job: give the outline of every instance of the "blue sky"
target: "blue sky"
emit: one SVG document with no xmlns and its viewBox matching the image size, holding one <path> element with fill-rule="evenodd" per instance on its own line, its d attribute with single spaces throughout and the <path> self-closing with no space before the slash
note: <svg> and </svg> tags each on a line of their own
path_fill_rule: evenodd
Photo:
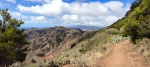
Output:
<svg viewBox="0 0 150 67">
<path fill-rule="evenodd" d="M 23 23 L 22 27 L 45 27 L 62 26 L 81 25 L 97 26 L 102 27 L 110 25 L 119 19 L 122 18 L 129 9 L 131 4 L 134 0 L 0 0 L 0 9 L 9 8 L 9 12 L 10 12 L 13 18 L 15 18 L 20 19 L 24 21 L 24 25 Z"/>
</svg>

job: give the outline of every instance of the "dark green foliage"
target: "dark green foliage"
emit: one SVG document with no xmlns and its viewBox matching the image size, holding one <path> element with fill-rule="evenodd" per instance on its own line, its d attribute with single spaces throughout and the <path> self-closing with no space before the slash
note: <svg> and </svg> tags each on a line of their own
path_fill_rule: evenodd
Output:
<svg viewBox="0 0 150 67">
<path fill-rule="evenodd" d="M 117 22 L 110 26 L 108 27 L 111 28 L 122 29 L 123 31 L 123 36 L 130 36 L 133 42 L 135 42 L 136 39 L 139 39 L 145 37 L 150 38 L 150 8 L 149 10 L 150 6 L 150 0 L 135 0 L 137 1 L 133 2 L 130 8 L 130 11 L 127 12 L 124 18 L 121 19 L 117 21 Z"/>
<path fill-rule="evenodd" d="M 22 61 L 25 59 L 25 55 L 27 54 L 23 53 L 24 51 L 24 49 L 22 48 L 26 43 L 27 45 L 27 42 L 25 38 L 26 38 L 26 34 L 23 33 L 24 30 L 20 28 L 19 27 L 24 23 L 20 20 L 14 19 L 16 18 L 11 18 L 10 14 L 8 13 L 8 9 L 3 9 L 5 10 L 0 10 L 0 16 L 1 14 L 3 20 L 4 21 L 0 20 L 0 65 L 7 65 L 13 61 L 13 60 Z"/>
<path fill-rule="evenodd" d="M 136 41 L 134 40 L 139 39 L 145 37 L 150 38 L 150 8 L 149 10 L 150 6 L 150 0 L 141 0 L 143 1 L 139 0 L 138 3 L 140 3 L 138 6 L 134 7 L 131 6 L 131 8 L 135 8 L 134 9 L 129 15 L 126 19 L 127 19 L 126 23 L 127 24 L 123 26 L 125 26 L 124 29 L 123 35 L 126 36 L 131 36 L 132 41 Z M 133 4 L 134 6 L 135 1 Z"/>
<path fill-rule="evenodd" d="M 134 10 L 134 8 L 138 7 L 140 5 L 141 1 L 142 0 L 135 0 L 137 1 L 133 2 L 130 8 L 130 10 Z"/>
<path fill-rule="evenodd" d="M 140 25 L 135 22 L 131 22 L 133 23 L 128 23 L 125 28 L 123 32 L 123 36 L 129 36 L 127 35 L 131 36 L 132 41 L 134 42 L 136 39 L 138 35 L 138 30 L 137 32 L 138 28 L 138 25 Z M 132 19 L 131 21 L 133 21 Z"/>
<path fill-rule="evenodd" d="M 137 7 L 142 3 L 142 0 L 135 0 L 131 5 L 130 10 L 124 15 L 127 16 Z"/>
<path fill-rule="evenodd" d="M 141 4 L 141 0 L 135 0 L 137 1 L 133 2 L 131 6 L 129 11 L 126 13 L 125 17 L 122 17 L 124 18 L 117 20 L 119 21 L 115 21 L 117 22 L 113 24 L 109 27 L 113 28 L 120 29 L 123 27 L 124 27 L 125 24 L 127 24 L 129 18 L 130 19 L 132 17 L 127 17 L 131 15 L 132 12 L 133 14 L 134 9 L 140 5 Z M 135 12 L 136 12 L 136 11 L 135 10 Z M 132 14 L 132 16 L 133 16 L 133 15 Z"/>
</svg>

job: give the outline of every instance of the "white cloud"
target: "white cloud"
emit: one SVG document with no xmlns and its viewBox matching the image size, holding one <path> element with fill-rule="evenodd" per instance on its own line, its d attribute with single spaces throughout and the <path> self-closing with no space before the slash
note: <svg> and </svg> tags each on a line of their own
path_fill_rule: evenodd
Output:
<svg viewBox="0 0 150 67">
<path fill-rule="evenodd" d="M 17 0 L 6 0 L 7 2 L 14 3 L 15 5 L 16 1 Z"/>
<path fill-rule="evenodd" d="M 43 16 L 38 16 L 36 17 L 32 16 L 31 18 L 32 22 L 39 22 L 44 20 L 46 18 Z"/>
<path fill-rule="evenodd" d="M 64 15 L 62 18 L 62 20 L 66 23 L 68 23 L 73 22 L 78 23 L 79 17 L 78 19 L 78 15 Z"/>
<path fill-rule="evenodd" d="M 127 4 L 127 5 L 119 1 L 111 1 L 103 3 L 96 1 L 98 2 L 81 3 L 77 2 L 69 3 L 64 2 L 61 0 L 40 0 L 38 1 L 44 2 L 46 2 L 42 4 L 44 5 L 39 5 L 28 7 L 20 5 L 17 6 L 17 9 L 22 12 L 31 13 L 47 16 L 61 17 L 62 22 L 66 24 L 83 24 L 88 25 L 103 26 L 107 26 L 113 23 L 124 16 L 127 11 L 129 10 L 130 4 Z M 33 1 L 35 0 L 31 0 L 29 1 Z"/>
<path fill-rule="evenodd" d="M 16 12 L 11 12 L 9 11 L 13 18 L 16 18 L 24 21 L 28 23 L 52 23 L 52 22 L 56 20 L 54 19 L 49 19 L 44 16 L 27 16 L 20 14 L 22 13 Z"/>
<path fill-rule="evenodd" d="M 66 5 L 66 10 L 70 13 L 72 14 L 83 15 L 96 16 L 106 14 L 110 13 L 109 12 L 107 9 L 107 8 L 104 7 L 101 3 L 97 2 L 86 3 L 82 3 L 74 2 L 76 3 L 72 3 L 67 6 Z"/>
<path fill-rule="evenodd" d="M 49 19 L 44 16 L 30 16 L 30 20 L 26 21 L 28 22 L 35 23 L 52 23 L 52 19 Z"/>
<path fill-rule="evenodd" d="M 21 15 L 21 13 L 17 12 L 11 12 L 12 16 L 15 17 L 20 17 Z"/>
<path fill-rule="evenodd" d="M 11 14 L 13 18 L 22 19 L 27 19 L 28 17 L 21 14 L 22 13 L 16 12 L 10 12 L 10 14 Z"/>
<path fill-rule="evenodd" d="M 80 24 L 85 25 L 98 26 L 102 26 L 102 27 L 110 25 L 117 20 L 121 18 L 120 17 L 114 16 L 113 15 L 111 16 L 112 15 L 107 16 L 96 16 L 98 17 L 85 16 L 71 15 L 65 15 L 62 17 L 62 21 L 66 24 Z"/>
<path fill-rule="evenodd" d="M 111 1 L 103 4 L 111 13 L 120 17 L 124 16 L 124 15 L 130 8 L 130 4 L 123 4 L 122 2 L 116 1 Z"/>
<path fill-rule="evenodd" d="M 21 5 L 18 5 L 17 7 L 21 12 L 25 12 L 38 14 L 45 15 L 53 16 L 57 16 L 63 13 L 62 9 L 63 11 L 62 6 L 62 1 L 60 0 L 53 0 L 48 3 L 46 3 L 41 6 L 38 5 L 30 7 L 26 7 Z M 47 0 L 47 2 L 48 2 L 48 1 Z"/>
</svg>

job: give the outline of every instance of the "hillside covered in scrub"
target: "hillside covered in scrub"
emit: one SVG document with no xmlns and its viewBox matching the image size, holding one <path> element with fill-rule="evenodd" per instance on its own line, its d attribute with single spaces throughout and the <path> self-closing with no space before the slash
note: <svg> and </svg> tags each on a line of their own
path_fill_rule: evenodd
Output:
<svg viewBox="0 0 150 67">
<path fill-rule="evenodd" d="M 79 29 L 67 28 L 59 26 L 53 28 L 49 28 L 39 29 L 34 28 L 26 30 L 22 33 L 27 34 L 26 38 L 29 42 L 28 45 L 22 46 L 26 49 L 24 53 L 26 54 L 23 61 L 16 60 L 11 64 L 7 66 L 22 67 L 150 67 L 150 8 L 150 0 L 135 0 L 137 1 L 133 2 L 129 10 L 124 17 L 113 24 L 109 26 L 96 31 L 83 31 Z M 2 38 L 0 42 L 2 42 Z M 1 56 L 2 52 L 0 55 Z"/>
<path fill-rule="evenodd" d="M 42 67 L 49 66 L 54 66 L 59 67 L 63 66 L 70 67 L 74 66 L 77 67 L 99 67 L 97 66 L 105 67 L 109 66 L 111 62 L 112 64 L 113 65 L 118 64 L 118 66 L 114 66 L 117 67 L 119 67 L 119 64 L 122 65 L 123 65 L 124 62 L 124 67 L 131 67 L 128 65 L 133 65 L 133 67 L 148 67 L 150 66 L 150 61 L 149 63 L 150 57 L 150 18 L 150 1 L 148 0 L 136 0 L 131 6 L 129 11 L 126 13 L 125 17 L 124 17 L 113 24 L 109 26 L 98 31 L 92 32 L 83 32 L 81 36 L 81 34 L 77 34 L 78 35 L 77 38 L 75 37 L 72 38 L 71 41 L 67 41 L 63 42 L 64 41 L 59 41 L 61 45 L 56 46 L 55 49 L 48 51 L 48 53 L 43 55 L 43 53 L 37 54 L 39 55 L 36 54 L 34 58 L 28 59 L 22 63 L 16 63 L 16 64 L 29 67 L 38 66 L 44 66 Z M 122 50 L 127 54 L 125 55 L 121 56 L 122 51 L 120 52 L 118 51 Z M 72 43 L 72 46 L 71 43 L 72 39 L 76 41 Z M 117 57 L 119 59 L 118 60 L 113 58 Z M 63 36 L 61 40 L 63 40 L 65 39 Z M 106 55 L 108 55 L 108 57 L 104 58 Z M 76 34 L 75 34 L 71 36 L 75 36 Z M 39 42 L 43 40 L 39 40 L 38 42 Z M 67 47 L 72 47 L 68 49 Z M 117 53 L 115 55 L 115 52 L 119 52 Z M 53 45 L 56 45 L 54 42 Z M 36 58 L 40 58 L 40 60 L 38 59 Z M 112 58 L 112 61 L 108 61 L 111 60 Z M 46 43 L 45 39 L 43 42 L 45 41 Z M 39 50 L 38 47 L 37 50 Z M 63 30 L 62 33 L 64 32 Z M 45 38 L 48 36 L 44 37 Z M 53 41 L 55 40 L 50 40 Z M 67 43 L 65 44 L 62 43 Z M 43 45 L 38 45 L 41 46 Z M 47 45 L 43 46 L 44 47 Z M 129 61 L 134 61 L 132 62 Z M 117 62 L 115 63 L 112 62 Z M 110 58 L 109 56 L 110 54 Z"/>
</svg>

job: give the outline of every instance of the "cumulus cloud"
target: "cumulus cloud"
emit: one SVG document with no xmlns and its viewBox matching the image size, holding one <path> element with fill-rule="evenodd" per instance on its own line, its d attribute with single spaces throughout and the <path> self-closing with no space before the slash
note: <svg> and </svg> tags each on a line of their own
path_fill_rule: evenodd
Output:
<svg viewBox="0 0 150 67">
<path fill-rule="evenodd" d="M 79 19 L 78 16 L 79 15 L 64 15 L 63 17 L 62 15 L 62 20 L 66 23 L 73 22 L 77 23 Z"/>
<path fill-rule="evenodd" d="M 102 27 L 110 25 L 117 20 L 121 18 L 120 17 L 114 16 L 113 15 L 111 16 L 112 15 L 107 16 L 99 16 L 95 17 L 87 16 L 82 16 L 72 15 L 74 16 L 70 15 L 65 15 L 62 17 L 62 21 L 66 24 L 80 24 L 85 25 L 98 26 L 102 26 Z M 75 17 L 76 16 L 78 17 Z"/>
<path fill-rule="evenodd" d="M 16 1 L 17 0 L 6 0 L 7 2 L 14 3 L 15 5 Z"/>
<path fill-rule="evenodd" d="M 28 23 L 53 23 L 51 22 L 55 21 L 55 19 L 51 19 L 44 16 L 27 16 L 23 15 L 19 12 L 11 12 L 9 11 L 13 18 L 16 18 L 24 21 Z"/>
<path fill-rule="evenodd" d="M 102 26 L 107 26 L 113 23 L 124 16 L 127 11 L 129 10 L 130 4 L 125 4 L 119 1 L 111 1 L 103 3 L 97 1 L 97 2 L 82 3 L 76 2 L 68 3 L 64 2 L 61 0 L 38 0 L 40 1 L 44 1 L 43 5 L 39 5 L 28 7 L 21 5 L 19 5 L 18 4 L 17 9 L 22 12 L 38 14 L 46 16 L 52 16 L 57 17 L 57 16 L 61 17 L 62 22 L 66 24 L 83 24 L 87 25 Z M 35 0 L 31 0 L 29 1 L 33 1 Z"/>
<path fill-rule="evenodd" d="M 26 7 L 21 5 L 18 5 L 17 7 L 21 12 L 25 12 L 38 14 L 50 16 L 57 16 L 63 13 L 62 9 L 63 11 L 62 6 L 62 1 L 60 0 L 53 0 L 48 3 L 46 3 L 41 6 L 38 5 L 30 7 Z M 48 2 L 48 1 L 47 0 L 47 2 Z"/>
<path fill-rule="evenodd" d="M 27 22 L 36 23 L 52 23 L 52 20 L 47 18 L 44 16 L 30 16 L 30 20 Z"/>
<path fill-rule="evenodd" d="M 28 17 L 21 14 L 22 13 L 16 12 L 11 12 L 9 11 L 13 18 L 22 19 L 27 19 Z"/>
<path fill-rule="evenodd" d="M 106 7 L 104 7 L 101 3 L 97 2 L 85 3 L 80 3 L 76 2 L 74 3 L 69 4 L 66 6 L 66 10 L 70 13 L 72 14 L 83 15 L 95 16 L 102 15 L 110 13 L 109 12 Z"/>
</svg>

